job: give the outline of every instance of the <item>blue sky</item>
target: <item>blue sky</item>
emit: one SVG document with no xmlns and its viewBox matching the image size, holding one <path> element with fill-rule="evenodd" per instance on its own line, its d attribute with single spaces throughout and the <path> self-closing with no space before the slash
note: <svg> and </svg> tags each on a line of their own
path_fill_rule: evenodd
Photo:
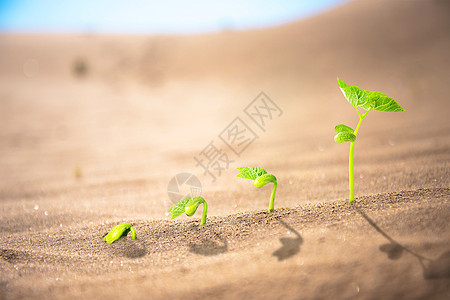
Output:
<svg viewBox="0 0 450 300">
<path fill-rule="evenodd" d="M 89 32 L 112 33 L 198 33 L 219 31 L 225 29 L 235 29 L 256 28 L 277 25 L 318 13 L 348 0 L 250 0 L 246 1 L 232 0 L 223 1 L 205 0 L 192 1 L 172 0 L 159 1 L 147 0 L 46 0 L 0 0 L 0 31 L 27 32 Z"/>
</svg>

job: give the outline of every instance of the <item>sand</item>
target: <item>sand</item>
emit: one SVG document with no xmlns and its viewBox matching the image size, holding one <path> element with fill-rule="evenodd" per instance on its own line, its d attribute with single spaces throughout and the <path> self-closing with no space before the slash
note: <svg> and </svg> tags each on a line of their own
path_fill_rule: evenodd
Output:
<svg viewBox="0 0 450 300">
<path fill-rule="evenodd" d="M 159 36 L 5 34 L 0 34 L 0 299 L 28 298 L 229 299 L 447 299 L 450 295 L 449 175 L 450 165 L 449 81 L 450 75 L 450 21 L 447 1 L 352 1 L 316 16 L 274 28 L 197 35 Z M 370 112 L 359 130 L 355 153 L 356 203 L 348 204 L 348 145 L 334 143 L 334 125 L 342 123 L 356 127 L 357 115 L 338 89 L 336 77 L 365 89 L 383 91 L 406 109 L 400 113 Z M 209 202 L 207 225 L 200 227 L 200 212 L 191 218 L 182 216 L 172 221 L 166 212 L 173 203 L 168 196 L 168 183 L 176 174 L 192 172 L 202 183 L 202 196 Z M 250 181 L 235 177 L 240 166 L 261 166 L 279 178 L 274 213 L 266 214 L 271 186 L 256 189 Z M 262 90 L 278 109 L 260 127 L 244 112 Z M 246 124 L 255 138 L 247 148 L 229 148 L 223 139 L 236 118 Z M 220 173 L 211 166 L 215 181 L 196 161 L 211 144 L 228 156 L 229 162 Z M 134 242 L 129 235 L 110 245 L 101 239 L 116 223 L 131 222 L 139 235 Z"/>
</svg>

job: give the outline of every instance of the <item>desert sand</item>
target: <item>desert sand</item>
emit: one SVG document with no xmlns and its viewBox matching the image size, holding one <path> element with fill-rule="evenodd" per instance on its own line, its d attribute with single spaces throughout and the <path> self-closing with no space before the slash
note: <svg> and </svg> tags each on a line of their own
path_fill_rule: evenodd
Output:
<svg viewBox="0 0 450 300">
<path fill-rule="evenodd" d="M 108 298 L 147 299 L 441 299 L 450 298 L 450 124 L 449 120 L 450 68 L 450 7 L 447 1 L 358 0 L 299 21 L 271 28 L 193 35 L 147 36 L 141 35 L 53 34 L 0 33 L 0 299 L 104 299 Z M 406 111 L 395 113 L 370 112 L 359 130 L 355 153 L 356 203 L 348 204 L 348 145 L 333 142 L 335 124 L 357 125 L 357 114 L 338 89 L 336 76 L 354 86 L 384 92 L 398 102 Z M 168 197 L 168 183 L 177 173 L 190 172 L 201 181 L 203 197 L 208 201 L 208 221 L 200 227 L 200 212 L 190 218 L 183 215 L 172 221 L 166 212 L 174 202 Z M 261 166 L 279 178 L 274 213 L 266 214 L 271 186 L 256 189 L 250 181 L 236 178 L 240 166 Z M 137 240 L 125 237 L 110 245 L 102 238 L 116 223 L 131 222 L 137 232 Z M 247 125 L 250 141 L 244 150 L 225 138 L 235 121 Z M 276 110 L 266 112 L 263 125 L 256 116 L 246 114 L 262 91 Z M 220 152 L 222 171 L 211 165 L 207 173 L 197 162 L 213 146 Z M 189 191 L 184 185 L 181 194 Z"/>
</svg>

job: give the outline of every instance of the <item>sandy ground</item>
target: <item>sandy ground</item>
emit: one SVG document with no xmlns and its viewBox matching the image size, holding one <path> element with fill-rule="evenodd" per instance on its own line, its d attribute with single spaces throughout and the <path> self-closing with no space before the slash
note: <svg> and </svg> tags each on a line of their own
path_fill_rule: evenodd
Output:
<svg viewBox="0 0 450 300">
<path fill-rule="evenodd" d="M 450 165 L 450 103 L 450 28 L 449 7 L 447 1 L 361 1 L 351 2 L 317 16 L 275 28 L 239 32 L 231 31 L 195 36 L 132 36 L 0 34 L 0 299 L 53 298 L 250 299 L 447 299 L 450 295 L 449 175 Z M 358 116 L 337 88 L 336 76 L 361 88 L 384 91 L 407 110 L 401 113 L 371 112 L 361 126 L 355 151 L 356 204 L 348 205 L 348 145 L 333 143 L 334 125 L 341 123 L 356 126 Z M 209 203 L 206 226 L 199 227 L 199 212 L 192 218 L 182 216 L 172 221 L 165 213 L 173 203 L 168 196 L 168 183 L 177 173 L 192 172 L 201 182 L 202 194 Z M 279 178 L 275 212 L 266 214 L 271 186 L 255 189 L 250 181 L 236 178 L 237 166 L 261 166 Z M 245 113 L 262 90 L 276 107 L 262 125 Z M 101 239 L 116 223 L 132 222 L 139 236 L 134 242 L 129 236 L 109 246 Z M 224 137 L 237 118 L 246 125 L 252 142 L 243 150 Z M 222 169 L 219 173 L 211 163 L 209 175 L 196 161 L 213 145 L 220 151 Z"/>
</svg>

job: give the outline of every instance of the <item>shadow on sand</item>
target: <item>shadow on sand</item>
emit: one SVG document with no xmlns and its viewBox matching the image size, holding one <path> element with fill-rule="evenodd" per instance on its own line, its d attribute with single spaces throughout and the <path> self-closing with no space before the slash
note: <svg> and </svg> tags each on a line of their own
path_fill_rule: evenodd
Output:
<svg viewBox="0 0 450 300">
<path fill-rule="evenodd" d="M 356 207 L 357 212 L 377 231 L 387 239 L 390 243 L 385 244 L 381 245 L 379 249 L 387 254 L 389 259 L 396 260 L 400 258 L 404 252 L 409 253 L 417 258 L 422 267 L 423 271 L 423 275 L 425 279 L 429 279 L 450 278 L 450 251 L 445 252 L 438 258 L 433 260 L 429 258 L 423 256 L 417 253 L 402 245 L 393 239 L 386 233 L 369 217 L 363 212 L 360 208 Z"/>
<path fill-rule="evenodd" d="M 204 239 L 200 244 L 192 243 L 189 244 L 189 251 L 196 254 L 207 256 L 213 256 L 224 253 L 228 251 L 228 247 L 227 240 L 216 233 L 215 235 L 217 239 L 218 240 L 208 239 Z"/>
<path fill-rule="evenodd" d="M 146 255 L 148 251 L 146 246 L 144 242 L 139 240 L 139 236 L 136 240 L 132 240 L 130 236 L 128 236 L 128 232 L 125 232 L 123 236 L 116 241 L 110 244 L 108 248 L 115 256 L 131 258 L 133 259 L 142 257 Z M 103 243 L 106 244 L 103 239 L 108 233 L 104 233 L 102 240 Z"/>
<path fill-rule="evenodd" d="M 277 257 L 279 262 L 280 261 L 281 261 L 289 258 L 300 252 L 300 246 L 303 242 L 303 240 L 300 234 L 293 228 L 286 223 L 280 219 L 280 223 L 290 231 L 296 235 L 296 238 L 286 237 L 282 237 L 279 239 L 282 245 L 282 247 L 275 251 L 274 251 L 272 255 Z"/>
<path fill-rule="evenodd" d="M 114 255 L 133 259 L 142 257 L 146 255 L 148 251 L 143 241 L 138 240 L 140 239 L 133 240 L 128 237 L 123 237 L 110 245 Z"/>
</svg>

